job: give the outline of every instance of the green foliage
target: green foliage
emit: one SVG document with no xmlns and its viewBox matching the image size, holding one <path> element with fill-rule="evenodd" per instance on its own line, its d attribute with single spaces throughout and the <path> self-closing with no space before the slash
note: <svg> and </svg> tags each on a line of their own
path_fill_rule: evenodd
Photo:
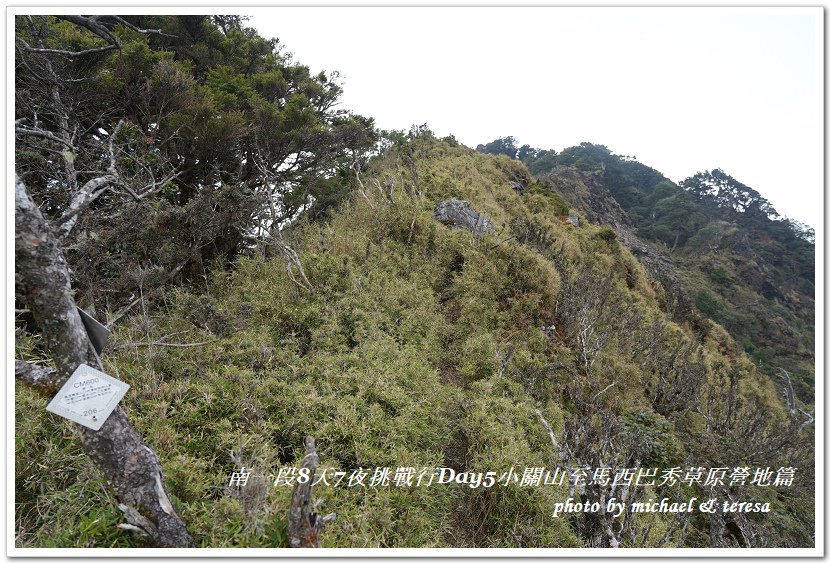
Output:
<svg viewBox="0 0 830 563">
<path fill-rule="evenodd" d="M 742 184 L 718 168 L 711 172 L 707 171 L 695 175 L 681 182 L 681 187 L 690 194 L 708 205 L 752 217 L 761 217 L 770 218 L 779 216 L 772 206 L 758 192 Z"/>
<path fill-rule="evenodd" d="M 686 453 L 682 443 L 676 436 L 674 425 L 659 414 L 642 411 L 634 411 L 624 417 L 625 425 L 644 440 L 647 445 L 646 452 L 642 462 L 642 467 L 653 467 L 666 468 L 679 466 L 683 464 Z"/>
<path fill-rule="evenodd" d="M 548 150 L 536 150 L 528 152 L 519 157 L 527 166 L 529 171 L 536 176 L 540 176 L 552 169 L 556 166 L 557 151 L 550 149 Z"/>
<path fill-rule="evenodd" d="M 612 242 L 616 239 L 616 235 L 612 229 L 607 226 L 602 226 L 595 234 L 596 237 L 608 243 Z"/>
<path fill-rule="evenodd" d="M 564 216 L 568 215 L 570 211 L 569 207 L 560 194 L 553 191 L 542 182 L 536 181 L 531 184 L 524 192 L 525 202 L 528 207 L 535 212 L 542 212 L 546 211 L 555 216 Z"/>
<path fill-rule="evenodd" d="M 517 157 L 519 149 L 516 145 L 516 140 L 511 136 L 508 137 L 500 138 L 484 145 L 478 145 L 476 149 L 477 151 L 489 154 L 507 156 L 512 159 Z"/>
<path fill-rule="evenodd" d="M 709 275 L 714 282 L 721 285 L 730 285 L 734 283 L 734 279 L 730 276 L 726 269 L 721 266 L 717 266 L 711 270 L 710 269 Z"/>
<path fill-rule="evenodd" d="M 119 49 L 75 57 L 59 57 L 25 48 L 43 42 L 52 48 L 72 51 L 100 47 L 103 39 L 83 27 L 54 17 L 17 18 L 16 119 L 66 142 L 57 144 L 45 134 L 19 135 L 17 172 L 49 218 L 59 221 L 86 182 L 115 173 L 119 180 L 96 197 L 88 209 L 82 209 L 68 241 L 69 254 L 83 306 L 120 308 L 132 300 L 137 291 L 152 295 L 172 279 L 195 282 L 205 275 L 205 265 L 217 259 L 223 268 L 277 224 L 295 217 L 315 199 L 317 215 L 341 201 L 351 188 L 350 168 L 355 161 L 364 162 L 377 140 L 372 120 L 333 107 L 342 93 L 337 74 L 316 73 L 283 54 L 277 40 L 266 40 L 244 25 L 244 18 L 195 16 L 127 16 L 131 26 L 162 30 L 162 34 L 142 34 L 105 15 L 97 20 L 119 43 Z M 123 273 L 150 266 L 164 272 L 140 286 Z M 52 158 L 58 148 L 65 158 Z"/>
<path fill-rule="evenodd" d="M 695 300 L 695 304 L 701 312 L 710 317 L 716 317 L 720 315 L 722 309 L 722 305 L 714 295 L 708 291 L 702 289 L 698 294 Z"/>
</svg>

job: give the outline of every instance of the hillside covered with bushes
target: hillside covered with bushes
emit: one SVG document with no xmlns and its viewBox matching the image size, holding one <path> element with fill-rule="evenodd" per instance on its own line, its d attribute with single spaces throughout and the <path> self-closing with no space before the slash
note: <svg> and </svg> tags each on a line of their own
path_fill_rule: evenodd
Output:
<svg viewBox="0 0 830 563">
<path fill-rule="evenodd" d="M 479 151 L 523 161 L 536 176 L 547 179 L 576 204 L 582 206 L 589 217 L 636 236 L 638 246 L 646 245 L 671 265 L 682 282 L 684 294 L 697 311 L 724 326 L 766 373 L 776 380 L 790 378 L 799 401 L 803 401 L 807 410 L 813 409 L 815 348 L 815 249 L 813 228 L 780 215 L 761 194 L 718 169 L 699 173 L 676 184 L 656 170 L 628 156 L 617 155 L 605 146 L 586 143 L 560 151 L 518 147 L 511 136 L 478 147 Z M 577 175 L 581 179 L 575 183 L 591 187 L 580 193 L 567 178 Z"/>
<path fill-rule="evenodd" d="M 305 436 L 315 437 L 323 481 L 312 488 L 322 513 L 337 513 L 322 531 L 322 547 L 812 547 L 814 542 L 814 432 L 759 359 L 798 357 L 798 406 L 813 404 L 809 350 L 766 350 L 740 319 L 719 318 L 700 301 L 719 273 L 701 281 L 681 269 L 674 286 L 659 277 L 636 249 L 639 238 L 669 240 L 656 232 L 647 236 L 637 214 L 603 221 L 617 188 L 601 175 L 569 162 L 545 171 L 511 156 L 480 153 L 420 126 L 405 132 L 376 131 L 370 119 L 333 109 L 340 87 L 326 75 L 315 75 L 233 17 L 140 16 L 85 22 L 48 17 L 18 18 L 16 172 L 54 231 L 69 265 L 75 301 L 113 331 L 101 355 L 103 371 L 131 385 L 120 407 L 162 463 L 166 493 L 197 547 L 288 547 L 292 487 L 284 481 L 303 461 Z M 15 397 L 15 526 L 17 547 L 138 547 L 152 544 L 128 525 L 100 468 L 91 462 L 71 423 L 44 410 L 46 399 L 18 375 Z M 553 516 L 554 507 L 570 498 L 582 503 L 703 501 L 769 503 L 769 512 L 579 512 Z M 15 360 L 43 367 L 55 365 L 48 332 L 25 284 L 17 284 Z M 436 204 L 460 199 L 493 224 L 482 236 L 435 219 Z M 721 241 L 738 241 L 709 217 L 674 246 L 690 250 L 720 233 Z M 739 246 L 729 242 L 733 254 L 708 257 L 723 266 L 737 307 L 756 287 L 726 268 Z M 443 467 L 443 474 L 493 474 L 491 486 L 425 481 Z M 807 331 L 809 300 L 797 307 L 782 297 L 780 317 Z M 677 307 L 681 286 L 698 307 Z M 107 40 L 93 25 L 111 35 L 118 48 L 100 50 Z M 70 50 L 89 54 L 60 58 L 50 51 Z M 231 476 L 250 470 L 245 487 Z M 806 271 L 795 283 L 806 295 Z M 363 484 L 349 477 L 366 470 Z"/>
</svg>

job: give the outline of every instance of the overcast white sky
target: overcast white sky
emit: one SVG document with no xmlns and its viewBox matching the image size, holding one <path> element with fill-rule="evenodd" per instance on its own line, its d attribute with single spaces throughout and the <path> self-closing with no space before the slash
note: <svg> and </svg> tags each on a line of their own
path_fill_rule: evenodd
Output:
<svg viewBox="0 0 830 563">
<path fill-rule="evenodd" d="M 823 8 L 669 8 L 320 7 L 314 8 L 262 8 L 239 10 L 252 16 L 248 23 L 266 37 L 277 37 L 296 60 L 316 71 L 340 71 L 344 88 L 341 107 L 369 116 L 383 129 L 404 129 L 426 122 L 439 137 L 451 134 L 470 147 L 512 134 L 519 144 L 559 150 L 586 141 L 603 144 L 617 154 L 631 155 L 677 182 L 701 170 L 719 168 L 765 195 L 779 212 L 817 227 L 823 222 Z"/>
</svg>

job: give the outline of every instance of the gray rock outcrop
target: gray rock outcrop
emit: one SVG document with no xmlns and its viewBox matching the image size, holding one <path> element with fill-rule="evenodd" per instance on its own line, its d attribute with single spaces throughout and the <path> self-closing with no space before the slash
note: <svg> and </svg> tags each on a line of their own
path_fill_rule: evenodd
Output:
<svg viewBox="0 0 830 563">
<path fill-rule="evenodd" d="M 441 202 L 436 205 L 434 213 L 434 218 L 444 224 L 451 228 L 470 230 L 476 237 L 481 237 L 488 233 L 495 233 L 495 229 L 493 223 L 484 215 L 474 210 L 468 202 L 452 198 Z"/>
</svg>

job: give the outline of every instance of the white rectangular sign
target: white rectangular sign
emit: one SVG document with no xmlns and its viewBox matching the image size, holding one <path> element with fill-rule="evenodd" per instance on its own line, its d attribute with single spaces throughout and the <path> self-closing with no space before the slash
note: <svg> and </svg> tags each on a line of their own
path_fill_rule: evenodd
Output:
<svg viewBox="0 0 830 563">
<path fill-rule="evenodd" d="M 81 364 L 47 406 L 47 410 L 91 429 L 98 430 L 113 411 L 130 386 L 85 364 Z"/>
</svg>

